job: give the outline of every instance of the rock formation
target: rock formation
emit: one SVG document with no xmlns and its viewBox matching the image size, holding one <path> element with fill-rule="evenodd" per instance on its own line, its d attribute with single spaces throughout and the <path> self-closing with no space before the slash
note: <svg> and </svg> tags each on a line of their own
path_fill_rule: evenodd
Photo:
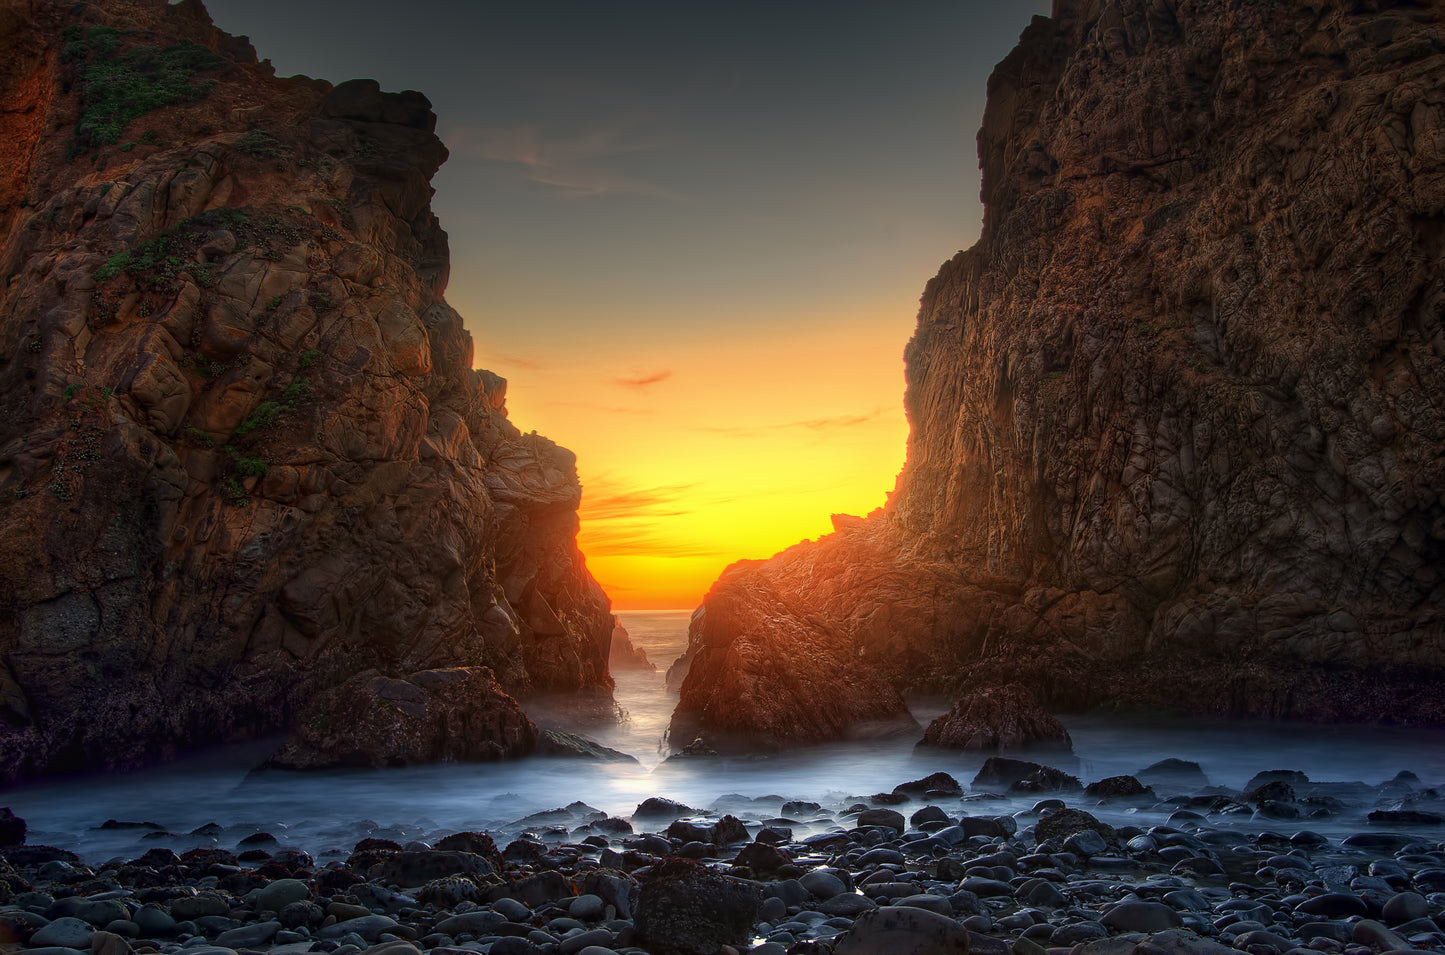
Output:
<svg viewBox="0 0 1445 955">
<path fill-rule="evenodd" d="M 609 663 L 611 671 L 631 670 L 655 672 L 657 668 L 647 657 L 646 652 L 633 644 L 629 633 L 614 614 L 612 620 L 613 624 L 610 638 Z"/>
<path fill-rule="evenodd" d="M 1029 690 L 1016 684 L 985 687 L 957 702 L 952 708 L 929 723 L 919 745 L 982 752 L 1011 752 L 1029 748 L 1072 751 L 1072 741 L 1067 731 L 1055 717 L 1044 710 Z"/>
<path fill-rule="evenodd" d="M 784 707 L 822 654 L 888 687 L 948 693 L 1017 680 L 1054 708 L 1121 703 L 1257 716 L 1445 722 L 1445 499 L 1445 27 L 1438 4 L 1341 2 L 1219 3 L 1208 0 L 1057 0 L 1052 18 L 1036 17 L 992 76 L 979 146 L 986 214 L 979 243 L 948 261 L 925 289 L 907 360 L 908 461 L 885 510 L 817 542 L 724 573 L 707 597 L 676 719 L 687 727 L 772 734 L 768 721 L 714 723 L 715 686 L 775 629 L 787 637 L 748 686 L 732 686 L 734 713 Z"/>
<path fill-rule="evenodd" d="M 103 4 L 0 1 L 0 153 L 0 409 L 0 655 L 0 778 L 85 766 L 126 766 L 194 744 L 254 736 L 294 725 L 303 704 L 371 670 L 378 679 L 456 667 L 489 667 L 507 695 L 571 692 L 610 706 L 608 601 L 575 548 L 579 486 L 571 453 L 507 420 L 503 379 L 472 367 L 472 340 L 443 298 L 449 267 L 446 235 L 431 212 L 429 179 L 447 155 L 425 96 L 381 93 L 376 83 L 277 79 L 246 42 L 215 29 L 197 0 L 117 0 Z M 509 735 L 502 751 L 526 749 Z"/>
</svg>

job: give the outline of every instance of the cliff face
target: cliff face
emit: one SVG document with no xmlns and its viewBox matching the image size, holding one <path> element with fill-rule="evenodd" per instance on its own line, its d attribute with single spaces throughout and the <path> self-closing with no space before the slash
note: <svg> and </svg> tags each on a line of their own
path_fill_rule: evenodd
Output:
<svg viewBox="0 0 1445 955">
<path fill-rule="evenodd" d="M 894 686 L 949 692 L 1020 678 L 1056 707 L 1119 701 L 1236 714 L 1445 722 L 1439 679 L 1445 660 L 1445 33 L 1438 4 L 1336 2 L 1226 3 L 1219 0 L 1059 0 L 1052 18 L 1036 18 L 992 77 L 979 147 L 986 212 L 981 240 L 946 263 L 925 290 L 907 358 L 908 463 L 883 514 L 767 563 L 725 574 L 705 601 L 706 612 L 743 586 L 793 595 L 816 642 L 832 641 Z M 678 718 L 696 720 L 703 684 L 730 666 L 727 645 L 767 643 L 766 624 L 722 635 L 694 633 L 696 657 L 714 661 L 683 693 Z"/>
<path fill-rule="evenodd" d="M 276 79 L 245 42 L 215 30 L 199 3 L 152 0 L 86 5 L 4 0 L 0 141 L 0 409 L 0 655 L 0 776 L 86 765 L 126 765 L 193 744 L 251 736 L 293 725 L 306 701 L 348 680 L 456 667 L 489 666 L 507 693 L 574 692 L 610 706 L 610 605 L 574 546 L 580 493 L 571 453 L 507 421 L 504 380 L 472 368 L 472 341 L 443 297 L 449 265 L 446 236 L 429 207 L 429 179 L 446 157 L 427 101 L 418 93 L 382 94 L 375 83 Z"/>
</svg>

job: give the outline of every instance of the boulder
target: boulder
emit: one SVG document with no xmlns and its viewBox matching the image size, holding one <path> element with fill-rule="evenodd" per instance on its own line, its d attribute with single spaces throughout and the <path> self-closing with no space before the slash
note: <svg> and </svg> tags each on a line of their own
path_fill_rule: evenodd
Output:
<svg viewBox="0 0 1445 955">
<path fill-rule="evenodd" d="M 833 950 L 836 955 L 968 955 L 970 948 L 969 931 L 952 918 L 917 906 L 881 906 L 863 913 L 839 940 Z"/>
<path fill-rule="evenodd" d="M 640 882 L 635 910 L 634 923 L 637 938 L 642 947 L 655 955 L 715 955 L 725 944 L 740 948 L 748 943 L 763 900 L 757 885 L 723 875 L 703 865 L 685 859 L 669 858 L 654 865 Z"/>
<path fill-rule="evenodd" d="M 925 730 L 920 746 L 996 753 L 1015 752 L 1026 749 L 1072 751 L 1072 740 L 1063 725 L 1043 708 L 1032 691 L 1017 683 L 982 688 L 955 702 L 949 712 L 934 719 Z"/>
<path fill-rule="evenodd" d="M 393 767 L 444 761 L 489 761 L 529 755 L 535 748 L 538 733 L 517 702 L 503 691 L 488 667 L 422 671 L 401 679 L 385 677 L 370 670 L 314 698 L 302 712 L 292 736 L 264 764 L 270 769 L 311 770 L 345 767 Z"/>
</svg>

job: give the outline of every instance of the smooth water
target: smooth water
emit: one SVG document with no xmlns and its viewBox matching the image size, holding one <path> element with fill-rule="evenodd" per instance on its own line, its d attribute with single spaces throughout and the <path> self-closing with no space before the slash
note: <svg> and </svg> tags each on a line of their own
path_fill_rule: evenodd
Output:
<svg viewBox="0 0 1445 955">
<path fill-rule="evenodd" d="M 323 859 L 343 857 L 363 835 L 429 840 L 449 830 L 489 829 L 507 836 L 523 828 L 522 816 L 580 801 L 614 815 L 629 815 L 642 799 L 660 794 L 706 810 L 716 803 L 746 815 L 749 806 L 720 796 L 777 797 L 752 806 L 754 819 L 776 814 L 782 799 L 811 799 L 835 808 L 942 769 L 967 786 L 985 758 L 980 754 L 913 752 L 911 739 L 831 744 L 764 758 L 664 761 L 660 743 L 676 699 L 665 689 L 665 669 L 685 646 L 688 612 L 620 614 L 636 645 L 645 651 L 658 670 L 616 673 L 616 698 L 629 717 L 613 728 L 585 730 L 600 741 L 637 757 L 635 765 L 557 759 L 318 773 L 249 772 L 279 741 L 225 748 L 152 770 L 122 775 L 75 777 L 16 787 L 0 797 L 31 825 L 29 841 L 73 849 L 92 862 L 135 856 L 154 846 L 235 845 L 240 838 L 262 829 Z M 1323 727 L 1315 725 L 1149 718 L 1085 717 L 1064 720 L 1073 737 L 1076 758 L 1041 758 L 1089 781 L 1139 770 L 1167 756 L 1198 761 L 1213 784 L 1238 788 L 1259 770 L 1296 769 L 1317 781 L 1380 783 L 1409 768 L 1427 784 L 1445 782 L 1445 731 L 1379 727 Z M 1362 829 L 1369 803 L 1330 819 L 1294 822 L 1230 817 L 1230 828 L 1312 829 L 1337 836 Z M 979 796 L 941 802 L 951 812 L 994 814 L 1028 809 L 1038 797 Z M 1143 825 L 1163 823 L 1169 811 L 1090 806 L 1100 817 Z M 159 829 L 99 828 L 107 819 L 156 825 Z M 212 821 L 226 828 L 219 836 L 185 834 Z"/>
</svg>

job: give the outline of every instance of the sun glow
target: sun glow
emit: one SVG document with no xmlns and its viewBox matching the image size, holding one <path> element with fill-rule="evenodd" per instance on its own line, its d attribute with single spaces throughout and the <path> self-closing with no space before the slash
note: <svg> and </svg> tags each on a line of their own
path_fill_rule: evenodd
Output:
<svg viewBox="0 0 1445 955">
<path fill-rule="evenodd" d="M 591 569 L 620 610 L 693 608 L 721 570 L 737 559 L 766 557 L 796 542 L 831 531 L 831 513 L 863 514 L 883 504 L 903 461 L 907 430 L 902 408 L 902 346 L 907 334 L 904 323 L 861 314 L 830 318 L 826 328 L 791 326 L 786 334 L 750 331 L 722 341 L 699 341 L 691 348 L 611 349 L 600 344 L 596 362 L 557 364 L 525 357 L 479 356 L 477 363 L 510 377 L 508 408 L 519 426 L 540 431 L 577 453 L 583 489 L 579 543 Z"/>
</svg>

